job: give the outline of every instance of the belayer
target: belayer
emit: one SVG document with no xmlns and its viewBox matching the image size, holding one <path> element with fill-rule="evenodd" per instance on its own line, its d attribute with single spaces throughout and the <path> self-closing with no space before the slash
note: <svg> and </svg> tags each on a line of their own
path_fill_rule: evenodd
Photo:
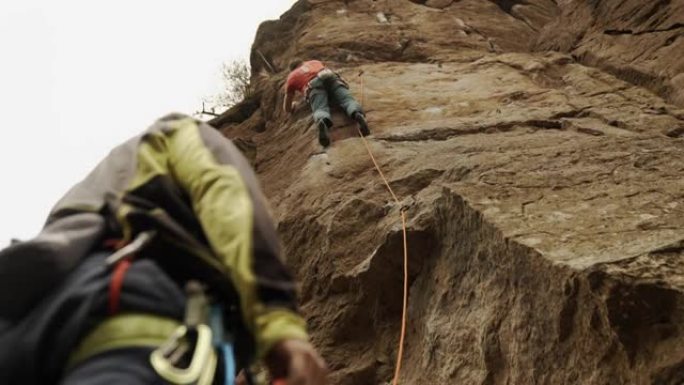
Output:
<svg viewBox="0 0 684 385">
<path fill-rule="evenodd" d="M 304 94 L 313 112 L 313 118 L 317 125 L 319 143 L 324 147 L 328 147 L 330 143 L 329 131 L 333 124 L 330 112 L 329 99 L 341 107 L 349 117 L 356 121 L 363 136 L 368 136 L 370 132 L 361 106 L 350 93 L 348 84 L 335 72 L 325 66 L 322 62 L 315 60 L 306 61 L 294 60 L 290 65 L 290 71 L 285 86 L 284 110 L 290 114 L 293 110 L 293 103 L 294 95 L 298 92 Z"/>
<path fill-rule="evenodd" d="M 73 187 L 53 208 L 41 233 L 33 239 L 10 246 L 0 252 L 0 384 L 232 384 L 238 371 L 262 359 L 274 379 L 285 379 L 287 384 L 326 384 L 326 369 L 323 360 L 308 341 L 306 323 L 296 309 L 295 284 L 283 263 L 279 240 L 254 173 L 236 147 L 218 131 L 190 117 L 174 114 L 160 119 L 146 131 L 115 148 L 85 179 Z"/>
</svg>

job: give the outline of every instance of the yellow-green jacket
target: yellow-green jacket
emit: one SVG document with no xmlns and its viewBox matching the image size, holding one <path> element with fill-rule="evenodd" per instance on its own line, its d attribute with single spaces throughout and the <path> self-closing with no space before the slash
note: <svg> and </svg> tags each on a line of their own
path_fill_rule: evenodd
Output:
<svg viewBox="0 0 684 385">
<path fill-rule="evenodd" d="M 70 190 L 53 209 L 42 232 L 34 239 L 8 247 L 0 253 L 0 321 L 11 322 L 21 317 L 63 279 L 92 249 L 101 245 L 105 238 L 118 237 L 128 242 L 144 230 L 157 229 L 157 237 L 144 251 L 144 255 L 165 262 L 182 275 L 201 275 L 220 299 L 239 303 L 242 320 L 253 339 L 257 357 L 261 357 L 278 341 L 289 338 L 308 339 L 304 319 L 296 312 L 295 286 L 281 259 L 278 238 L 253 172 L 236 147 L 213 128 L 187 116 L 170 115 L 161 119 L 142 134 L 115 148 L 85 179 Z"/>
</svg>

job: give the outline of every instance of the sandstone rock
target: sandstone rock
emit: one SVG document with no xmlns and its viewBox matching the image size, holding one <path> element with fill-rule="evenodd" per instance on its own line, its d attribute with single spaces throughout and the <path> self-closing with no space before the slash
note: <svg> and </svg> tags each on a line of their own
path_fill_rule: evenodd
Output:
<svg viewBox="0 0 684 385">
<path fill-rule="evenodd" d="M 664 48 L 641 46 L 637 42 L 657 42 L 675 31 L 635 34 L 605 34 L 602 29 L 669 28 L 681 14 L 680 2 L 659 2 L 642 13 L 636 2 L 514 1 L 460 0 L 440 11 L 409 1 L 349 1 L 343 19 L 336 14 L 340 2 L 300 1 L 279 20 L 261 24 L 253 46 L 280 72 L 259 77 L 266 65 L 257 53 L 251 55 L 257 98 L 242 113 L 239 105 L 214 122 L 228 136 L 245 141 L 274 210 L 290 264 L 301 283 L 301 304 L 313 331 L 313 339 L 331 364 L 333 384 L 385 384 L 391 379 L 400 323 L 402 278 L 400 209 L 408 206 L 409 282 L 409 324 L 401 384 L 680 384 L 684 378 L 684 219 L 681 200 L 684 189 L 684 110 L 676 105 L 678 91 L 652 93 L 619 68 L 630 59 L 645 73 L 661 74 L 661 81 L 644 84 L 657 91 L 674 81 L 682 55 L 664 55 L 679 39 Z M 322 59 L 341 72 L 365 107 L 373 134 L 368 143 L 401 201 L 398 206 L 386 192 L 350 120 L 337 112 L 332 147 L 322 154 L 306 105 L 287 117 L 282 111 L 282 88 L 288 61 L 296 56 Z M 610 17 L 638 15 L 607 27 Z M 391 15 L 391 23 L 377 23 L 376 13 Z"/>
<path fill-rule="evenodd" d="M 376 19 L 377 19 L 379 23 L 385 24 L 389 23 L 389 21 L 385 14 L 381 12 L 378 12 L 376 15 Z"/>
<path fill-rule="evenodd" d="M 639 0 L 592 2 L 574 0 L 561 2 L 561 14 L 556 20 L 545 27 L 537 43 L 538 49 L 555 49 L 571 53 L 585 64 L 598 67 L 628 82 L 645 87 L 680 106 L 684 106 L 684 88 L 673 79 L 684 71 L 684 41 L 682 37 L 684 30 L 684 1 L 656 1 L 644 2 Z"/>
<path fill-rule="evenodd" d="M 453 0 L 427 0 L 425 3 L 426 6 L 438 9 L 442 9 L 447 7 L 453 3 Z"/>
</svg>

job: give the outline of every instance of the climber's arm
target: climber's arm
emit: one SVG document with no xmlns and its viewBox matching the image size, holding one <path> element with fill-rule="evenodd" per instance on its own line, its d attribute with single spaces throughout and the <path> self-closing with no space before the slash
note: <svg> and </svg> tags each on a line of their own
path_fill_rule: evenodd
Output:
<svg viewBox="0 0 684 385">
<path fill-rule="evenodd" d="M 285 94 L 284 103 L 284 110 L 288 113 L 292 113 L 293 109 L 293 101 L 295 92 L 293 90 L 287 89 Z"/>
<path fill-rule="evenodd" d="M 279 240 L 255 176 L 247 162 L 236 147 L 216 130 L 192 119 L 188 118 L 168 123 L 173 126 L 167 132 L 169 167 L 175 179 L 188 194 L 211 248 L 226 267 L 231 281 L 238 292 L 243 320 L 255 339 L 257 357 L 262 358 L 283 340 L 308 340 L 305 321 L 296 310 L 295 285 L 281 258 Z"/>
</svg>

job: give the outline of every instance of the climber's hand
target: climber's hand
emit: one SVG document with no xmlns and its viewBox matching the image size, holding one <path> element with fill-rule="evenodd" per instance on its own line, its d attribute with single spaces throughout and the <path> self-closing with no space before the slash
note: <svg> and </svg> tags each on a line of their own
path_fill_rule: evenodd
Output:
<svg viewBox="0 0 684 385">
<path fill-rule="evenodd" d="M 235 379 L 235 384 L 238 385 L 248 385 L 248 382 L 243 368 L 238 374 Z"/>
<path fill-rule="evenodd" d="M 292 339 L 282 341 L 276 344 L 267 355 L 265 361 L 272 378 L 281 379 L 285 379 L 286 385 L 323 385 L 327 384 L 327 369 L 324 361 L 310 343 L 299 340 Z"/>
</svg>

